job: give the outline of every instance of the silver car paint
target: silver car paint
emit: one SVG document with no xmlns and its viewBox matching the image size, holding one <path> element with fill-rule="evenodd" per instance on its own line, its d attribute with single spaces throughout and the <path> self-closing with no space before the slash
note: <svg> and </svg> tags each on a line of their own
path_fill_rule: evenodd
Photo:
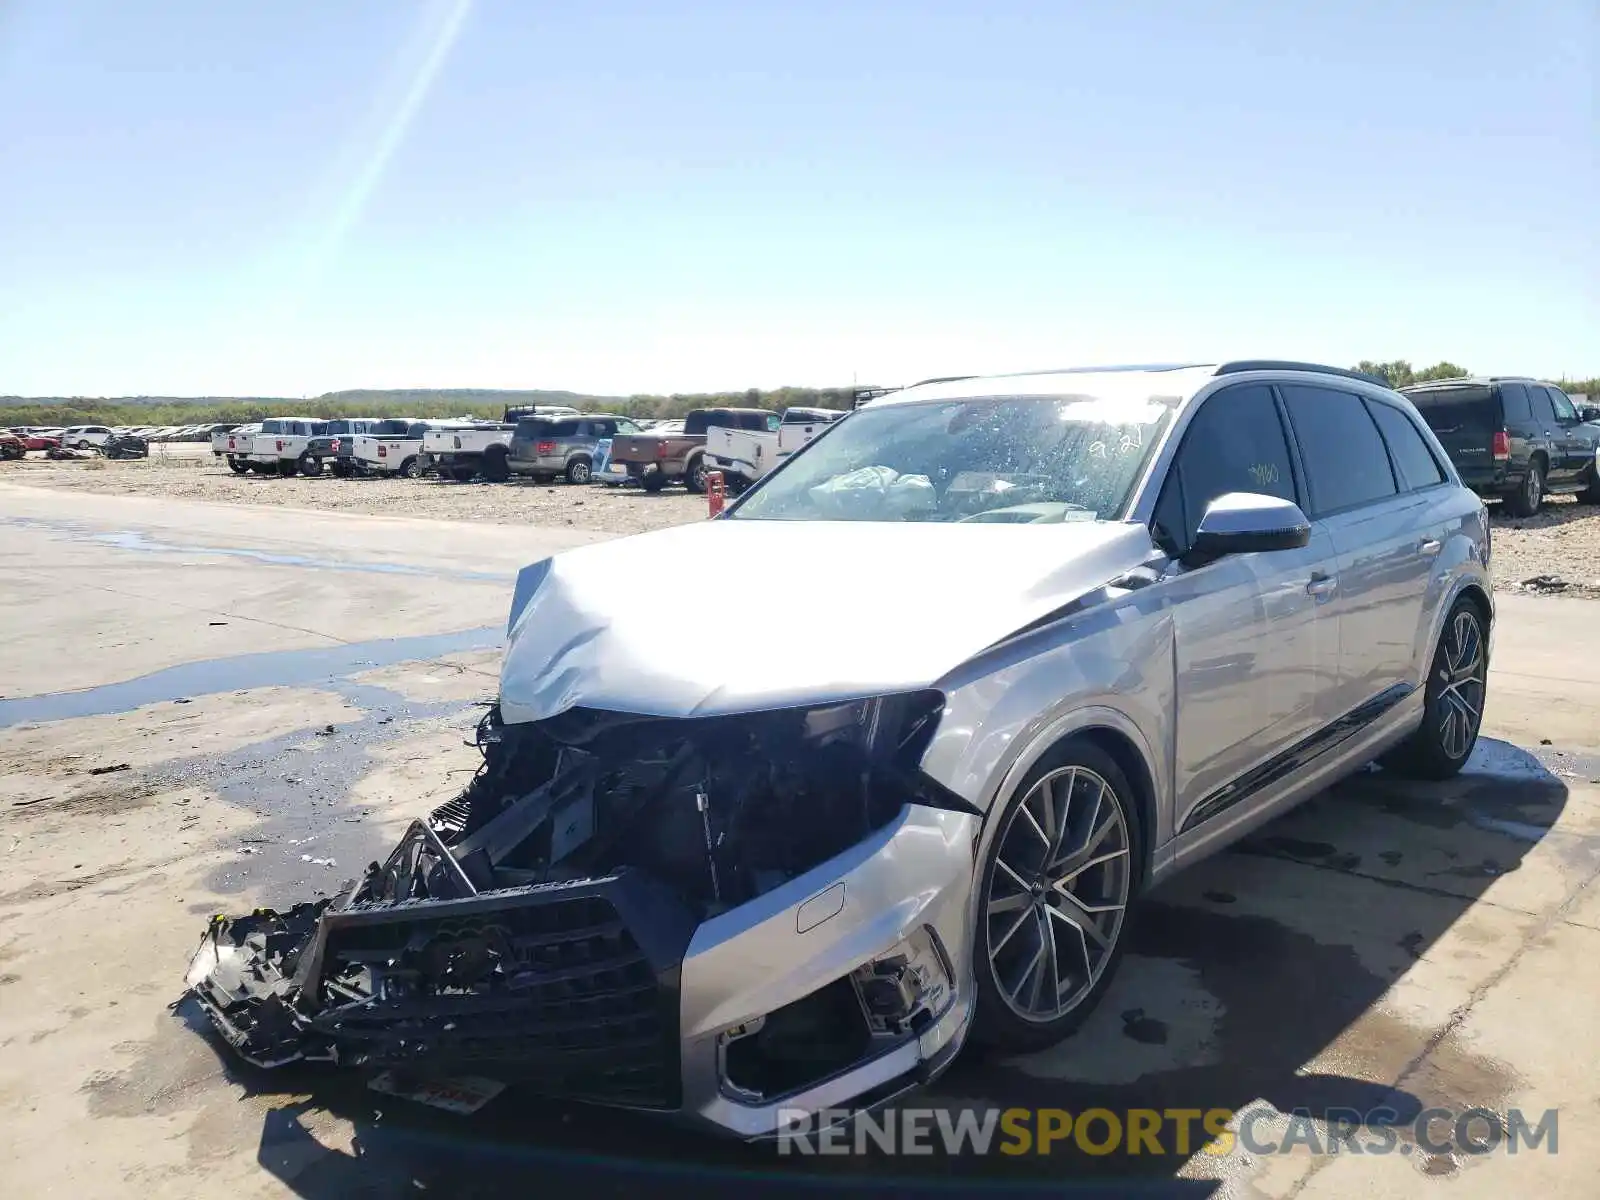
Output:
<svg viewBox="0 0 1600 1200">
<path fill-rule="evenodd" d="M 1304 549 L 1238 556 L 1190 570 L 1163 560 L 1146 528 L 1176 447 L 1199 404 L 1219 388 L 1251 381 L 1329 383 L 1327 376 L 1276 371 L 1213 377 L 1209 367 L 1150 372 L 946 382 L 881 398 L 872 405 L 988 394 L 1074 393 L 1129 398 L 1187 396 L 1118 522 L 1060 526 L 807 524 L 722 521 L 580 549 L 528 567 L 517 582 L 501 689 L 506 721 L 537 720 L 577 704 L 660 715 L 694 715 L 835 700 L 932 685 L 945 694 L 946 707 L 921 767 L 984 814 L 1005 801 L 1064 736 L 1086 731 L 1119 754 L 1145 807 L 1149 882 L 1222 847 L 1402 741 L 1420 721 L 1424 678 L 1446 614 L 1467 589 L 1490 610 L 1487 520 L 1421 421 L 1448 478 L 1440 487 L 1315 521 Z M 973 877 L 1000 822 L 911 805 L 891 827 L 762 898 L 706 922 L 695 936 L 681 976 L 685 1115 L 747 1138 L 773 1134 L 780 1108 L 822 1109 L 944 1065 L 966 1036 L 974 991 L 972 938 L 981 902 Z M 883 953 L 919 923 L 935 929 L 953 975 L 952 1005 L 921 1038 L 779 1103 L 729 1095 L 716 1066 L 720 1033 L 811 992 Z M 679 589 L 618 588 L 622 565 L 681 563 L 683 554 L 730 555 L 800 610 L 853 595 L 885 619 L 844 623 L 837 640 L 786 654 L 753 605 L 712 605 Z M 1414 691 L 1334 749 L 1187 831 L 1183 825 L 1204 798 L 1385 690 L 1410 685 Z M 843 883 L 845 900 L 836 915 L 800 933 L 801 908 Z M 1106 586 L 1155 560 L 1159 578 L 1143 587 Z M 1335 386 L 1395 403 L 1387 390 L 1340 378 Z M 1314 570 L 1329 574 L 1334 586 L 1306 589 Z"/>
<path fill-rule="evenodd" d="M 659 716 L 709 715 L 863 697 L 924 687 L 986 646 L 1136 565 L 1151 553 L 1148 531 L 1135 525 L 1091 521 L 1051 525 L 915 524 L 709 521 L 579 548 L 533 565 L 519 574 L 501 677 L 501 709 L 507 722 L 541 720 L 576 706 Z M 821 640 L 774 637 L 770 616 L 756 603 L 725 603 L 694 588 L 636 586 L 632 578 L 674 578 L 684 562 L 730 561 L 799 612 L 823 612 L 839 603 L 841 589 L 866 598 L 892 621 L 839 623 Z"/>
</svg>

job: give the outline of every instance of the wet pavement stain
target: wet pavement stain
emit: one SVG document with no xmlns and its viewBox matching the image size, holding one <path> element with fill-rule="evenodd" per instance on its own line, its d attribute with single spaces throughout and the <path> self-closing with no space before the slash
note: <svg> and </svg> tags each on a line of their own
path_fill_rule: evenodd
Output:
<svg viewBox="0 0 1600 1200">
<path fill-rule="evenodd" d="M 397 564 L 341 559 L 325 559 L 238 547 L 224 547 L 166 542 L 135 530 L 97 531 L 80 522 L 55 521 L 38 518 L 0 517 L 0 525 L 49 533 L 71 540 L 93 543 L 142 554 L 217 557 L 243 560 L 268 565 L 319 570 L 422 577 L 444 581 L 514 583 L 515 573 L 460 570 L 423 564 Z"/>
<path fill-rule="evenodd" d="M 1165 1045 L 1168 1039 L 1168 1028 L 1165 1022 L 1146 1016 L 1143 1009 L 1131 1009 L 1122 1014 L 1124 1036 L 1134 1041 L 1149 1045 Z"/>
<path fill-rule="evenodd" d="M 183 664 L 124 681 L 87 689 L 0 700 L 0 729 L 27 723 L 123 713 L 155 703 L 267 687 L 323 687 L 375 668 L 435 658 L 452 653 L 500 648 L 504 643 L 504 630 L 499 627 L 482 627 L 453 633 L 386 639 L 316 648 L 259 653 Z"/>
</svg>

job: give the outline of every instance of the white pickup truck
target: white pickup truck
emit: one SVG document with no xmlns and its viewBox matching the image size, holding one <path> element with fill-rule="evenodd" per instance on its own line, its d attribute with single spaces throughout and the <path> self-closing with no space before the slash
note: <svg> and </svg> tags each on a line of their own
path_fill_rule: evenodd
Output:
<svg viewBox="0 0 1600 1200">
<path fill-rule="evenodd" d="M 254 436 L 260 429 L 260 423 L 243 425 L 229 430 L 222 430 L 212 434 L 211 443 L 213 454 L 219 457 L 225 457 L 230 469 L 239 474 L 247 473 L 251 468 L 248 460 Z"/>
<path fill-rule="evenodd" d="M 352 459 L 354 471 L 364 474 L 396 474 L 406 478 L 417 478 L 422 472 L 421 456 L 424 436 L 430 429 L 442 428 L 455 423 L 438 420 L 389 419 L 378 422 L 368 433 L 355 435 Z"/>
<path fill-rule="evenodd" d="M 707 432 L 706 461 L 708 469 L 722 471 L 730 491 L 737 495 L 846 414 L 841 410 L 793 407 L 784 411 L 775 430 L 751 430 L 712 426 Z"/>
<path fill-rule="evenodd" d="M 293 475 L 297 470 L 306 476 L 321 472 L 321 461 L 306 454 L 309 441 L 324 432 L 326 421 L 303 417 L 265 419 L 252 439 L 248 460 L 250 469 L 262 474 Z"/>
<path fill-rule="evenodd" d="M 422 450 L 422 469 L 435 469 L 440 477 L 468 482 L 481 472 L 485 479 L 495 482 L 509 480 L 509 446 L 516 427 L 514 423 L 473 421 L 448 428 L 432 428 L 424 434 Z"/>
</svg>

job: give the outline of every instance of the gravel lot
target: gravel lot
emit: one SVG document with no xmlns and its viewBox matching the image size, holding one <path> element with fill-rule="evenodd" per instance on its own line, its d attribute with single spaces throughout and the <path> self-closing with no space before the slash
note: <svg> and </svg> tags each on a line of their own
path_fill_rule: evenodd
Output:
<svg viewBox="0 0 1600 1200">
<path fill-rule="evenodd" d="M 206 454 L 134 461 L 54 462 L 36 457 L 4 465 L 0 479 L 26 485 L 116 495 L 136 495 L 395 516 L 588 529 L 617 535 L 642 532 L 706 518 L 708 499 L 674 488 L 651 496 L 636 488 L 517 482 L 495 484 L 378 478 L 345 480 L 328 475 L 315 478 L 236 475 Z"/>
<path fill-rule="evenodd" d="M 412 517 L 580 528 L 615 534 L 637 533 L 705 518 L 707 499 L 675 489 L 652 496 L 633 488 L 531 484 L 463 484 L 401 479 L 272 478 L 234 475 L 197 447 L 192 452 L 135 462 L 52 462 L 36 457 L 0 468 L 0 479 L 29 485 L 106 494 L 130 494 Z M 1513 519 L 1492 505 L 1494 568 L 1498 589 L 1600 598 L 1600 508 L 1556 498 L 1535 518 Z"/>
</svg>

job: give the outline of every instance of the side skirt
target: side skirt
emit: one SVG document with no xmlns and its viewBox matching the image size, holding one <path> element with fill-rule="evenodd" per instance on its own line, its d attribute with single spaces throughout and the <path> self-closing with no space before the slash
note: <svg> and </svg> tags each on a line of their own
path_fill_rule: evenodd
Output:
<svg viewBox="0 0 1600 1200">
<path fill-rule="evenodd" d="M 1399 705 L 1417 689 L 1412 684 L 1395 684 L 1327 725 L 1207 796 L 1190 811 L 1178 833 L 1185 834 L 1311 764 L 1366 728 Z"/>
</svg>

